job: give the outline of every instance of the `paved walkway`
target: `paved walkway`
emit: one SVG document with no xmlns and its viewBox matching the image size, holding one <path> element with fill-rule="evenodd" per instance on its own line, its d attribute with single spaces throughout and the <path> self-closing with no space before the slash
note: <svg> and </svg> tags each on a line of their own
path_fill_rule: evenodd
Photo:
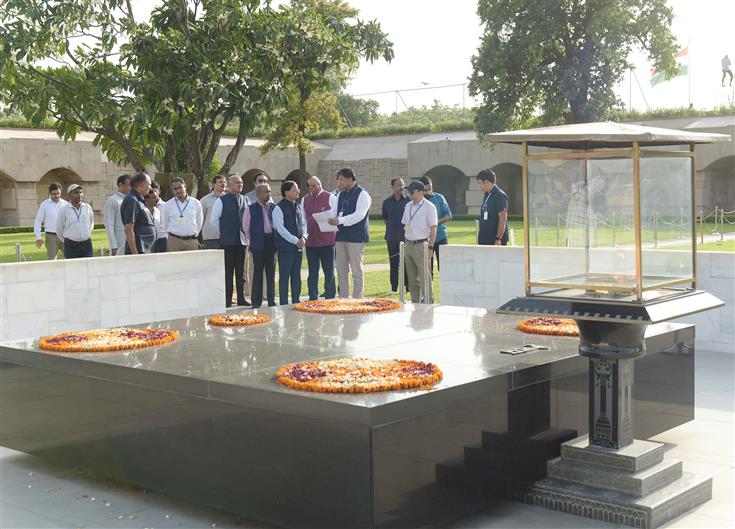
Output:
<svg viewBox="0 0 735 529">
<path fill-rule="evenodd" d="M 70 529 L 113 528 L 246 529 L 269 527 L 231 514 L 109 480 L 5 448 L 0 448 L 0 529 L 41 528 Z M 735 354 L 698 352 L 696 374 L 696 419 L 653 438 L 668 446 L 668 456 L 684 460 L 684 470 L 714 477 L 713 499 L 664 526 L 671 528 L 732 528 L 735 524 L 733 513 L 735 472 Z M 466 517 L 442 529 L 521 528 L 614 528 L 614 525 L 507 501 L 479 514 Z"/>
</svg>

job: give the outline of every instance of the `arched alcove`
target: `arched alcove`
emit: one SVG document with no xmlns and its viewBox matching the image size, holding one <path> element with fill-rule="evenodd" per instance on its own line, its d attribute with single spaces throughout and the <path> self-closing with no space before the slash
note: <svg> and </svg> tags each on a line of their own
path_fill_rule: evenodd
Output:
<svg viewBox="0 0 735 529">
<path fill-rule="evenodd" d="M 19 215 L 17 199 L 17 182 L 11 177 L 0 170 L 0 225 L 5 226 L 15 226 L 19 224 Z"/>
<path fill-rule="evenodd" d="M 439 165 L 424 173 L 431 178 L 433 186 L 433 190 L 443 195 L 446 199 L 453 213 L 459 214 L 463 214 L 467 212 L 466 197 L 466 193 L 469 189 L 469 177 L 464 174 L 461 170 L 453 166 L 447 165 Z"/>
<path fill-rule="evenodd" d="M 513 163 L 501 163 L 491 168 L 496 175 L 496 185 L 502 189 L 507 194 L 509 201 L 509 209 L 508 213 L 511 215 L 523 215 L 522 178 L 522 169 L 520 165 Z"/>
<path fill-rule="evenodd" d="M 259 168 L 252 168 L 242 173 L 241 177 L 243 181 L 243 194 L 253 190 L 254 188 L 254 183 L 253 181 L 256 175 L 263 173 L 269 176 L 269 181 L 271 178 L 266 171 Z"/>
<path fill-rule="evenodd" d="M 701 206 L 708 210 L 717 206 L 726 210 L 726 211 L 735 210 L 735 155 L 730 155 L 715 160 L 702 170 L 703 179 L 702 188 Z"/>
<path fill-rule="evenodd" d="M 64 167 L 59 167 L 46 172 L 36 184 L 36 194 L 38 205 L 48 197 L 48 188 L 50 184 L 55 182 L 61 184 L 62 188 L 62 198 L 68 200 L 66 189 L 71 183 L 81 183 L 85 181 L 80 175 L 70 168 Z"/>
</svg>

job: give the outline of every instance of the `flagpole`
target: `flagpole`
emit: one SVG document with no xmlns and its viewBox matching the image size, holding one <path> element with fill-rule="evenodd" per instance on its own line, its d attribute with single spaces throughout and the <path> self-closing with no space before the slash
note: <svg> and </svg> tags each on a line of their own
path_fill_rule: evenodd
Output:
<svg viewBox="0 0 735 529">
<path fill-rule="evenodd" d="M 692 77 L 691 62 L 691 54 L 689 49 L 690 45 L 690 40 L 688 40 L 687 45 L 687 57 L 688 91 L 688 104 L 689 108 L 692 108 L 691 91 L 691 81 Z"/>
</svg>

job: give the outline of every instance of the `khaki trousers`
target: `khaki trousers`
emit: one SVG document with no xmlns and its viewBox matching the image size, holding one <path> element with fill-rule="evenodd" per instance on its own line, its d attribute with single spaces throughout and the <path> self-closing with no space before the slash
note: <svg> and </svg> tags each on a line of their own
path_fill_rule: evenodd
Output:
<svg viewBox="0 0 735 529">
<path fill-rule="evenodd" d="M 61 251 L 63 252 L 63 243 L 58 238 L 56 234 L 45 233 L 45 244 L 47 252 L 47 259 L 52 260 L 57 259 L 58 252 Z"/>
<path fill-rule="evenodd" d="M 167 252 L 190 251 L 198 249 L 198 240 L 195 238 L 186 240 L 175 237 L 169 234 L 167 241 Z"/>
<path fill-rule="evenodd" d="M 418 303 L 422 302 L 429 303 L 433 303 L 433 291 L 429 300 L 422 300 L 422 288 L 426 281 L 431 282 L 431 277 L 426 277 L 427 270 L 424 263 L 425 251 L 423 243 L 413 244 L 407 242 L 404 246 L 404 254 L 406 271 L 408 278 L 408 288 L 410 292 L 412 303 Z"/>
<path fill-rule="evenodd" d="M 357 243 L 337 241 L 335 245 L 336 259 L 336 267 L 338 276 L 339 292 L 339 297 L 344 298 L 350 297 L 349 292 L 349 275 L 351 270 L 353 281 L 353 298 L 363 298 L 363 267 L 364 243 Z"/>
</svg>

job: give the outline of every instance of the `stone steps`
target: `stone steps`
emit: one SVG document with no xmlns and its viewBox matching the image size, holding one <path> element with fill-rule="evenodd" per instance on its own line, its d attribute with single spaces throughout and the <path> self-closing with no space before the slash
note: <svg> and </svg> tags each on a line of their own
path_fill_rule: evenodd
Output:
<svg viewBox="0 0 735 529">
<path fill-rule="evenodd" d="M 639 440 L 621 449 L 615 450 L 588 446 L 588 436 L 584 435 L 565 443 L 561 447 L 561 459 L 583 463 L 592 463 L 596 465 L 632 472 L 636 472 L 661 462 L 664 457 L 665 448 L 663 444 L 647 441 Z"/>
</svg>

